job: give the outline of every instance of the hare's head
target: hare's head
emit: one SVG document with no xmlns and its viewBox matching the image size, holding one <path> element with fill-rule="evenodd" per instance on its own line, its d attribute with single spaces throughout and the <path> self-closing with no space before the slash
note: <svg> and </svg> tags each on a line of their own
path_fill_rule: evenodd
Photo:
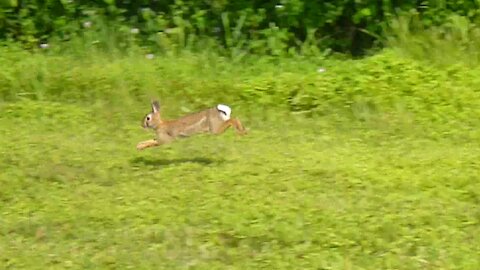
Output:
<svg viewBox="0 0 480 270">
<path fill-rule="evenodd" d="M 153 101 L 151 105 L 153 107 L 152 108 L 151 112 L 146 115 L 145 116 L 142 123 L 142 127 L 145 128 L 153 128 L 155 129 L 162 121 L 161 122 L 160 109 L 160 105 L 158 101 Z"/>
</svg>

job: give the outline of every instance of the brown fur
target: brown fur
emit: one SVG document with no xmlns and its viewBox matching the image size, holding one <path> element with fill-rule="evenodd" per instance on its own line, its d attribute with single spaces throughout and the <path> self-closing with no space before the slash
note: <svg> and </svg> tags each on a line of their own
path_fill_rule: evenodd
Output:
<svg viewBox="0 0 480 270">
<path fill-rule="evenodd" d="M 201 133 L 220 134 L 224 132 L 230 127 L 234 127 L 239 135 L 243 135 L 246 134 L 246 130 L 240 121 L 235 118 L 231 118 L 225 121 L 222 117 L 222 112 L 217 109 L 217 107 L 213 107 L 172 120 L 163 120 L 160 113 L 160 106 L 157 100 L 152 103 L 152 111 L 144 117 L 142 124 L 143 128 L 150 128 L 154 130 L 156 135 L 155 139 L 144 141 L 137 144 L 137 149 L 142 150 L 146 148 L 158 146 L 164 144 L 170 143 L 180 138 L 186 138 Z"/>
</svg>

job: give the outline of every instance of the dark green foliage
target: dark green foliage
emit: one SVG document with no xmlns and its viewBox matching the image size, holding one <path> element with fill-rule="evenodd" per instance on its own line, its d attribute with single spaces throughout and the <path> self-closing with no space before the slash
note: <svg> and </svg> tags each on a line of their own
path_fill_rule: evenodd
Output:
<svg viewBox="0 0 480 270">
<path fill-rule="evenodd" d="M 415 11 L 421 13 L 421 21 L 424 26 L 428 26 L 443 24 L 451 14 L 455 13 L 474 21 L 478 17 L 479 7 L 477 1 L 409 1 L 379 0 L 375 1 L 335 0 L 318 1 L 304 0 L 249 1 L 245 0 L 174 1 L 170 0 L 143 1 L 125 0 L 121 1 L 107 0 L 102 1 L 72 0 L 2 0 L 0 7 L 0 39 L 10 38 L 22 41 L 27 45 L 35 46 L 54 36 L 66 41 L 79 33 L 84 26 L 95 25 L 100 21 L 106 20 L 120 32 L 133 28 L 139 28 L 141 41 L 150 47 L 163 49 L 162 35 L 177 35 L 176 43 L 181 46 L 190 46 L 208 37 L 212 38 L 225 47 L 257 53 L 277 55 L 302 48 L 301 44 L 358 54 L 373 46 L 379 38 L 386 23 L 394 13 Z"/>
</svg>

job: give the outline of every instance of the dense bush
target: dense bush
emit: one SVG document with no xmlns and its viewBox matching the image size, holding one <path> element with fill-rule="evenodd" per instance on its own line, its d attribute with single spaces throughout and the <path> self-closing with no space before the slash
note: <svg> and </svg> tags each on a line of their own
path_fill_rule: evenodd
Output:
<svg viewBox="0 0 480 270">
<path fill-rule="evenodd" d="M 142 42 L 156 48 L 165 49 L 165 37 L 174 37 L 176 45 L 187 46 L 198 43 L 198 39 L 212 38 L 226 47 L 246 51 L 276 55 L 300 48 L 309 52 L 310 48 L 322 47 L 357 54 L 372 46 L 390 17 L 398 12 L 413 11 L 421 14 L 421 21 L 424 26 L 443 24 L 453 12 L 473 21 L 478 17 L 479 9 L 478 1 L 401 1 L 389 0 L 377 1 L 333 0 L 323 1 L 289 0 L 264 1 L 230 0 L 187 1 L 175 0 L 136 1 L 128 0 L 119 1 L 109 0 L 100 1 L 76 0 L 3 0 L 0 15 L 0 39 L 8 38 L 22 41 L 32 47 L 55 36 L 65 41 L 79 33 L 83 27 L 96 27 L 106 20 L 115 27 L 115 32 L 127 32 L 138 28 Z"/>
</svg>

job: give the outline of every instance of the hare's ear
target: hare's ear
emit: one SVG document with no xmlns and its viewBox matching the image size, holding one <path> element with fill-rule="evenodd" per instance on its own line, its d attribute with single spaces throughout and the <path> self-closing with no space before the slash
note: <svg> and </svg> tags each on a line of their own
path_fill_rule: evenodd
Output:
<svg viewBox="0 0 480 270">
<path fill-rule="evenodd" d="M 160 110 L 160 105 L 158 101 L 156 100 L 152 102 L 152 112 L 154 113 L 158 113 Z"/>
</svg>

